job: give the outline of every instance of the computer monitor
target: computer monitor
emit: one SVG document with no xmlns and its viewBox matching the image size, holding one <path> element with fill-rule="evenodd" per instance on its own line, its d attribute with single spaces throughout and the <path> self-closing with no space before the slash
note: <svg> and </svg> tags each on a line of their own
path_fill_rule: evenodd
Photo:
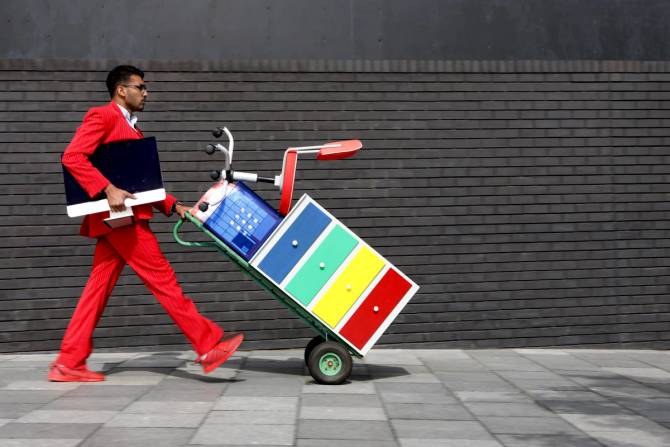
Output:
<svg viewBox="0 0 670 447">
<path fill-rule="evenodd" d="M 242 182 L 218 184 L 213 188 L 225 188 L 225 194 L 217 204 L 209 203 L 208 216 L 204 222 L 204 226 L 213 233 L 248 262 L 282 220 L 281 216 L 260 197 L 250 189 Z"/>
<path fill-rule="evenodd" d="M 94 166 L 115 186 L 134 194 L 137 199 L 126 199 L 125 206 L 131 206 L 160 201 L 165 199 L 166 195 L 163 185 L 155 137 L 150 137 L 142 139 L 116 142 L 100 146 L 89 159 Z M 75 217 L 102 212 L 110 210 L 108 202 L 104 193 L 92 198 L 88 194 L 79 184 L 68 170 L 63 166 L 67 211 L 68 217 Z"/>
</svg>

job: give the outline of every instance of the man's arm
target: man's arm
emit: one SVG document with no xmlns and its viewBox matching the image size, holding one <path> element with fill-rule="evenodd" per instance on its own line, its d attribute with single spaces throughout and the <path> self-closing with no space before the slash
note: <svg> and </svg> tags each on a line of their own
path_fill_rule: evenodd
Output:
<svg viewBox="0 0 670 447">
<path fill-rule="evenodd" d="M 106 126 L 100 112 L 91 109 L 85 116 L 80 126 L 77 130 L 72 140 L 63 153 L 61 160 L 62 163 L 91 198 L 93 198 L 105 189 L 110 183 L 89 160 L 89 158 L 103 141 L 106 131 Z"/>
<path fill-rule="evenodd" d="M 99 111 L 92 109 L 85 116 L 80 127 L 76 130 L 75 135 L 63 154 L 61 161 L 64 166 L 73 176 L 79 184 L 92 199 L 101 192 L 105 192 L 111 211 L 121 211 L 125 209 L 125 198 L 136 198 L 131 193 L 116 187 L 90 162 L 89 158 L 104 140 L 106 126 L 103 118 Z"/>
<path fill-rule="evenodd" d="M 178 201 L 175 197 L 169 194 L 166 194 L 166 198 L 162 201 L 153 203 L 153 206 L 165 215 L 169 216 L 176 212 L 183 220 L 185 217 L 185 213 L 191 209 L 191 208 Z"/>
<path fill-rule="evenodd" d="M 173 208 L 178 201 L 177 201 L 176 197 L 166 193 L 166 198 L 161 201 L 152 203 L 153 206 L 160 212 L 167 216 L 169 216 L 174 212 Z"/>
</svg>

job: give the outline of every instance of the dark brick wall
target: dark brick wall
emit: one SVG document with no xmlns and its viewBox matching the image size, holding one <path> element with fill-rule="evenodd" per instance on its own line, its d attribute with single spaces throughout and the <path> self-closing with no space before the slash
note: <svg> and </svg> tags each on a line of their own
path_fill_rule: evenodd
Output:
<svg viewBox="0 0 670 447">
<path fill-rule="evenodd" d="M 357 158 L 329 163 L 300 160 L 296 194 L 307 192 L 421 285 L 422 289 L 379 342 L 410 347 L 499 347 L 577 345 L 644 346 L 662 348 L 670 346 L 669 173 L 670 63 L 574 61 L 386 61 L 348 62 L 300 61 L 201 63 L 134 62 L 146 69 L 151 93 L 140 123 L 146 134 L 157 136 L 167 188 L 183 200 L 193 203 L 210 185 L 207 171 L 220 165 L 201 151 L 215 125 L 228 125 L 236 135 L 236 168 L 276 175 L 286 146 L 343 138 L 360 138 L 366 146 Z M 91 266 L 93 242 L 77 235 L 78 224 L 65 215 L 59 157 L 88 107 L 107 101 L 102 80 L 114 62 L 0 60 L 0 179 L 4 217 L 0 221 L 0 352 L 56 349 Z M 216 252 L 182 249 L 170 236 L 173 221 L 159 215 L 152 224 L 187 293 L 205 314 L 229 329 L 247 333 L 246 348 L 302 347 L 313 333 Z M 124 271 L 96 333 L 96 347 L 130 347 L 183 346 L 184 339 L 134 274 Z M 278 195 L 268 187 L 258 189 L 275 206 Z M 188 237 L 200 236 L 189 228 Z"/>
</svg>

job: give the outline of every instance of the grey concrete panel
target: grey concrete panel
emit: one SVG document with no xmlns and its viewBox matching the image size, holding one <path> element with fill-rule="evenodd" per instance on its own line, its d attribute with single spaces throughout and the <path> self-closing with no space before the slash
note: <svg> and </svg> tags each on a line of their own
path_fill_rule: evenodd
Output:
<svg viewBox="0 0 670 447">
<path fill-rule="evenodd" d="M 670 12 L 664 1 L 639 1 L 567 0 L 504 2 L 493 0 L 421 0 L 410 4 L 399 0 L 355 2 L 336 4 L 325 1 L 290 0 L 279 5 L 267 0 L 216 2 L 195 1 L 186 8 L 177 1 L 154 1 L 138 4 L 127 1 L 114 3 L 77 1 L 68 8 L 42 0 L 3 2 L 1 13 L 5 18 L 0 49 L 0 58 L 143 58 L 161 60 L 282 59 L 348 60 L 445 59 L 481 60 L 580 59 L 600 59 L 665 60 L 669 54 L 663 43 L 669 35 L 662 19 Z M 119 36 L 118 29 L 126 31 Z"/>
</svg>

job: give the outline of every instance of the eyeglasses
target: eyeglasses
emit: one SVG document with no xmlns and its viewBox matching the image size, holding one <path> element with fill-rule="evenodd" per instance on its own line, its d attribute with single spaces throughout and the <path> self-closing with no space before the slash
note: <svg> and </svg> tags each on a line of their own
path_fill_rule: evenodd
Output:
<svg viewBox="0 0 670 447">
<path fill-rule="evenodd" d="M 141 84 L 137 85 L 133 84 L 122 84 L 123 86 L 128 87 L 133 87 L 137 89 L 141 92 L 146 92 L 147 90 L 147 88 L 146 84 Z"/>
</svg>

